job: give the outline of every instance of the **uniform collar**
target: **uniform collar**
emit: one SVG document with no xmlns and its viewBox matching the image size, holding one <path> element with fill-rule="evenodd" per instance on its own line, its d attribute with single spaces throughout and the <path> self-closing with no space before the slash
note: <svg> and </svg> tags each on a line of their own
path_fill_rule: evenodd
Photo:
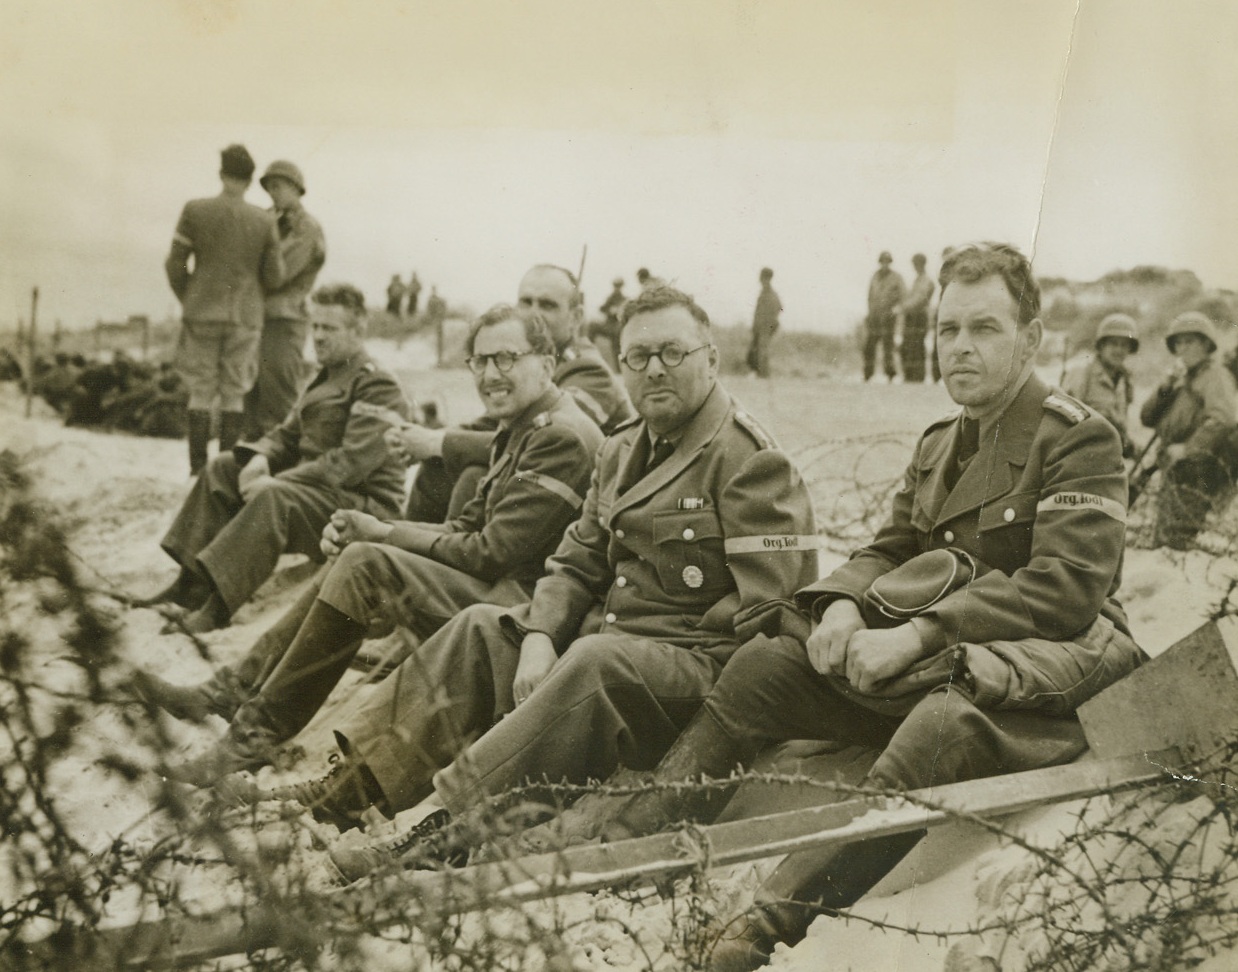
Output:
<svg viewBox="0 0 1238 972">
<path fill-rule="evenodd" d="M 552 410 L 559 401 L 563 393 L 553 384 L 546 392 L 518 414 L 505 428 L 509 435 L 513 434 L 532 424 L 538 415 Z"/>
</svg>

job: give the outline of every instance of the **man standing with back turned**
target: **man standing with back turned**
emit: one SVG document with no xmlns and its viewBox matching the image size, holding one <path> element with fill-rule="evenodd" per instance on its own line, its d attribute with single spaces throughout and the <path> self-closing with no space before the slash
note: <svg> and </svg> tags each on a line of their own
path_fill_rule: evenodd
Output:
<svg viewBox="0 0 1238 972">
<path fill-rule="evenodd" d="M 893 381 L 896 374 L 893 349 L 896 312 L 905 294 L 905 285 L 901 276 L 891 268 L 892 256 L 888 251 L 882 251 L 879 257 L 879 268 L 871 279 L 868 294 L 868 314 L 866 318 L 863 349 L 863 376 L 866 383 L 874 374 L 877 346 L 881 346 L 884 371 L 889 381 Z"/>
<path fill-rule="evenodd" d="M 221 454 L 231 450 L 242 433 L 244 399 L 257 375 L 257 354 L 263 320 L 264 295 L 283 284 L 285 269 L 274 216 L 243 200 L 256 166 L 244 145 L 231 145 L 221 152 L 221 192 L 217 197 L 189 201 L 183 208 L 165 265 L 168 282 L 182 305 L 183 322 L 175 360 L 189 390 L 188 436 L 191 475 L 197 475 L 206 464 L 211 422 L 210 410 L 217 400 L 220 413 L 219 441 Z"/>
<path fill-rule="evenodd" d="M 1102 416 L 1043 384 L 1032 372 L 1042 332 L 1039 289 L 1025 256 L 1006 244 L 982 244 L 955 249 L 942 266 L 938 332 L 944 379 L 961 412 L 930 425 L 918 444 L 889 518 L 874 540 L 828 576 L 798 593 L 799 634 L 737 651 L 700 711 L 654 773 L 659 782 L 729 774 L 767 746 L 791 739 L 821 739 L 880 750 L 865 782 L 884 789 L 910 790 L 1070 762 L 1086 748 L 1075 707 L 1135 668 L 1142 659 L 1117 599 L 1126 520 L 1126 479 L 1118 433 Z M 843 848 L 794 852 L 764 882 L 753 910 L 714 950 L 712 969 L 750 969 L 765 964 L 776 942 L 798 943 L 817 914 L 853 905 L 915 845 L 921 833 L 872 838 Z M 684 817 L 699 817 L 706 803 L 697 792 L 654 789 L 629 800 L 605 829 L 608 840 L 647 833 Z"/>
</svg>

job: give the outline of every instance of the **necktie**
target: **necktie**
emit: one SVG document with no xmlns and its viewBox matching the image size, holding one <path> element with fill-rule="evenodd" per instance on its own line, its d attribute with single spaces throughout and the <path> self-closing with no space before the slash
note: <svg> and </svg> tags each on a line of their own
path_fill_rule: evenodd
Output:
<svg viewBox="0 0 1238 972">
<path fill-rule="evenodd" d="M 660 437 L 655 441 L 650 458 L 646 466 L 645 473 L 647 474 L 660 465 L 674 452 L 674 444 L 665 438 Z"/>
</svg>

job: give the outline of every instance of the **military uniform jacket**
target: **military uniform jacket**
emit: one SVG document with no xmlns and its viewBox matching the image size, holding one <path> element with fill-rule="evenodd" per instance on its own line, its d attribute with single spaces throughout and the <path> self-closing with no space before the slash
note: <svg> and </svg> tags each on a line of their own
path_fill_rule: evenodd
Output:
<svg viewBox="0 0 1238 972">
<path fill-rule="evenodd" d="M 772 287 L 763 286 L 758 296 L 754 312 L 753 325 L 754 331 L 772 334 L 779 328 L 779 316 L 783 309 L 780 299 Z"/>
<path fill-rule="evenodd" d="M 266 296 L 264 313 L 267 319 L 302 320 L 307 317 L 306 299 L 326 258 L 325 238 L 320 224 L 299 205 L 282 213 L 271 211 L 276 217 L 280 239 L 280 247 L 285 266 L 285 281 L 279 288 Z"/>
<path fill-rule="evenodd" d="M 555 385 L 572 395 L 581 409 L 608 435 L 633 417 L 635 413 L 625 388 L 591 343 L 578 339 L 560 352 L 552 380 Z M 449 468 L 486 464 L 493 433 L 484 420 L 473 425 L 451 428 L 445 434 L 442 447 L 442 458 Z"/>
<path fill-rule="evenodd" d="M 905 296 L 905 284 L 902 277 L 896 271 L 879 269 L 871 279 L 868 294 L 868 318 L 870 323 L 881 323 L 890 318 Z"/>
<path fill-rule="evenodd" d="M 1187 456 L 1212 454 L 1235 426 L 1238 415 L 1234 380 L 1228 369 L 1210 357 L 1188 373 L 1184 381 L 1171 378 L 1164 382 L 1141 407 L 1141 420 L 1146 427 L 1155 427 L 1163 446 L 1185 443 Z"/>
<path fill-rule="evenodd" d="M 234 451 L 242 464 L 258 452 L 267 457 L 272 473 L 283 479 L 346 490 L 371 500 L 375 515 L 395 515 L 402 501 L 405 466 L 387 450 L 383 437 L 392 411 L 407 418 L 408 406 L 395 379 L 375 366 L 363 351 L 344 363 L 320 370 L 293 407 L 286 419 L 257 442 L 238 445 Z"/>
<path fill-rule="evenodd" d="M 1127 481 L 1116 430 L 1098 414 L 1031 376 L 1013 400 L 950 491 L 945 484 L 946 469 L 953 461 L 961 429 L 961 415 L 931 425 L 918 443 L 889 518 L 873 541 L 823 580 L 801 591 L 797 601 L 818 618 L 830 601 L 843 596 L 859 602 L 874 580 L 922 552 L 949 547 L 965 550 L 983 567 L 980 576 L 923 612 L 945 641 L 945 651 L 913 668 L 913 673 L 944 663 L 947 671 L 960 664 L 979 701 L 994 707 L 1041 705 L 1047 697 L 1063 697 L 1095 677 L 1106 684 L 1137 666 L 1141 656 L 1130 640 L 1062 644 L 1082 637 L 1101 614 L 1129 636 L 1125 615 L 1114 595 L 1119 586 L 1125 532 Z M 881 695 L 898 696 L 899 685 L 891 685 Z"/>
<path fill-rule="evenodd" d="M 503 618 L 504 628 L 516 642 L 528 631 L 546 632 L 561 654 L 577 637 L 598 632 L 631 635 L 728 656 L 754 632 L 771 603 L 787 605 L 794 591 L 817 575 L 816 536 L 808 491 L 795 466 L 753 419 L 738 409 L 721 386 L 716 384 L 667 460 L 642 477 L 651 450 L 646 423 L 636 422 L 604 441 L 581 517 L 569 528 L 536 587 L 530 604 L 515 609 Z"/>
<path fill-rule="evenodd" d="M 1133 388 L 1130 374 L 1124 367 L 1115 378 L 1099 360 L 1093 358 L 1085 364 L 1081 364 L 1069 369 L 1062 382 L 1062 390 L 1097 411 L 1115 426 L 1125 441 L 1127 424 L 1127 414 L 1133 399 Z"/>
<path fill-rule="evenodd" d="M 425 556 L 483 580 L 494 581 L 510 576 L 530 588 L 543 575 L 545 561 L 554 551 L 570 523 L 576 519 L 584 503 L 598 446 L 602 443 L 602 433 L 567 394 L 553 387 L 494 437 L 490 465 L 473 499 L 464 507 L 459 517 L 441 526 L 417 524 L 415 529 L 397 524 L 387 542 Z M 427 525 L 442 532 L 436 535 L 426 533 Z"/>
<path fill-rule="evenodd" d="M 165 268 L 170 285 L 182 305 L 183 318 L 194 321 L 222 321 L 256 329 L 262 325 L 265 293 L 282 285 L 285 272 L 274 215 L 240 199 L 223 193 L 215 197 L 188 201 L 180 215 Z M 195 261 L 192 273 L 188 266 L 190 253 Z"/>
</svg>

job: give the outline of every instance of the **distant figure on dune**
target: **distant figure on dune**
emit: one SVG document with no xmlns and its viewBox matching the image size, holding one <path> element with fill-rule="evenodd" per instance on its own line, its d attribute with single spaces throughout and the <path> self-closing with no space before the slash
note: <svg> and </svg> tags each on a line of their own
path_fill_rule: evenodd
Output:
<svg viewBox="0 0 1238 972">
<path fill-rule="evenodd" d="M 905 294 L 905 285 L 901 276 L 891 269 L 892 257 L 888 251 L 882 251 L 879 257 L 879 268 L 872 277 L 868 292 L 868 312 L 865 323 L 865 332 L 863 348 L 863 376 L 865 381 L 869 381 L 874 372 L 876 351 L 879 344 L 882 350 L 884 371 L 889 381 L 893 381 L 896 374 L 894 359 L 894 337 L 897 309 Z"/>
<path fill-rule="evenodd" d="M 899 305 L 898 315 L 902 320 L 902 338 L 900 349 L 903 374 L 905 382 L 922 383 L 925 379 L 925 342 L 929 320 L 929 306 L 934 290 L 934 283 L 925 271 L 926 257 L 918 252 L 911 258 L 916 275 L 906 296 Z"/>
<path fill-rule="evenodd" d="M 599 308 L 604 319 L 599 323 L 591 326 L 588 336 L 606 356 L 608 365 L 613 369 L 618 369 L 620 318 L 620 312 L 628 300 L 623 291 L 624 281 L 622 277 L 615 277 L 612 282 L 612 289 Z"/>
<path fill-rule="evenodd" d="M 413 271 L 410 276 L 409 282 L 406 289 L 407 295 L 407 317 L 411 320 L 416 316 L 418 309 L 419 297 L 422 286 L 416 271 Z"/>
<path fill-rule="evenodd" d="M 292 162 L 277 159 L 268 166 L 259 182 L 273 201 L 272 211 L 276 216 L 286 274 L 284 283 L 266 297 L 262 332 L 259 347 L 258 379 L 245 398 L 245 438 L 256 440 L 283 420 L 299 395 L 305 373 L 303 352 L 308 332 L 307 298 L 326 259 L 325 239 L 321 226 L 302 206 L 301 198 L 306 192 L 304 175 Z"/>
<path fill-rule="evenodd" d="M 772 342 L 779 325 L 779 317 L 783 308 L 779 297 L 770 284 L 775 271 L 767 267 L 760 271 L 759 279 L 761 287 L 754 311 L 751 342 L 747 357 L 747 363 L 750 371 L 755 372 L 758 377 L 766 379 L 770 378 L 770 354 Z"/>
<path fill-rule="evenodd" d="M 636 273 L 636 278 L 639 286 L 642 293 L 666 286 L 666 282 L 661 278 L 654 275 L 645 267 L 640 267 Z"/>
<path fill-rule="evenodd" d="M 387 313 L 398 318 L 401 314 L 401 307 L 405 292 L 405 288 L 399 275 L 394 273 L 386 289 L 387 299 L 386 309 Z"/>
<path fill-rule="evenodd" d="M 1217 498 L 1227 493 L 1233 482 L 1238 460 L 1234 450 L 1237 401 L 1234 376 L 1214 358 L 1217 347 L 1214 323 L 1201 312 L 1191 311 L 1174 319 L 1165 341 L 1177 360 L 1170 374 L 1143 404 L 1140 418 L 1146 427 L 1155 428 L 1160 444 L 1156 462 L 1163 481 L 1157 498 L 1156 545 L 1188 550 Z"/>
<path fill-rule="evenodd" d="M 193 200 L 184 206 L 165 265 L 168 282 L 182 305 L 183 323 L 175 360 L 189 390 L 188 438 L 191 475 L 197 475 L 206 464 L 213 405 L 218 404 L 220 415 L 219 443 L 221 454 L 230 450 L 242 433 L 244 398 L 255 382 L 258 366 L 257 358 L 264 313 L 264 295 L 282 286 L 286 275 L 275 216 L 244 201 L 244 195 L 251 182 L 255 164 L 243 145 L 231 145 L 221 152 L 221 193 L 215 197 Z"/>
<path fill-rule="evenodd" d="M 1127 415 L 1133 400 L 1132 377 L 1125 363 L 1128 356 L 1139 350 L 1136 321 L 1125 313 L 1111 313 L 1100 322 L 1094 341 L 1095 354 L 1089 359 L 1071 366 L 1063 377 L 1061 386 L 1064 391 L 1093 408 L 1113 424 L 1122 438 L 1124 458 L 1133 457 L 1133 447 L 1127 431 Z"/>
</svg>

